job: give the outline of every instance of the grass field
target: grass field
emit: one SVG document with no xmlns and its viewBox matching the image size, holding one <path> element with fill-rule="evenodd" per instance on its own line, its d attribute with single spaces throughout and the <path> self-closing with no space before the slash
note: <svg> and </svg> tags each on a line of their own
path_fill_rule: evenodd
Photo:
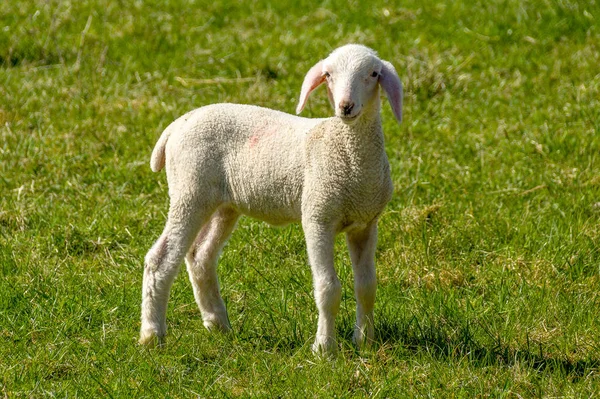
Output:
<svg viewBox="0 0 600 399">
<path fill-rule="evenodd" d="M 296 397 L 588 397 L 600 393 L 600 5 L 593 1 L 474 1 L 449 3 L 409 0 L 401 2 L 337 1 L 254 1 L 251 11 L 243 1 L 24 1 L 0 1 L 0 381 L 3 397 Z M 144 255 L 162 230 L 168 203 L 165 175 L 150 172 L 149 155 L 163 127 L 188 110 L 214 102 L 252 103 L 293 113 L 305 71 L 334 48 L 350 41 L 370 46 L 395 65 L 405 85 L 404 123 L 397 125 L 386 102 L 383 108 L 384 129 L 396 192 L 381 219 L 377 261 L 379 285 L 375 315 L 377 344 L 370 352 L 358 353 L 351 344 L 354 310 L 351 268 L 342 236 L 336 244 L 336 266 L 343 285 L 342 307 L 338 319 L 340 354 L 334 361 L 318 360 L 309 349 L 316 329 L 316 313 L 301 228 L 295 226 L 278 229 L 243 218 L 222 256 L 218 272 L 234 332 L 231 336 L 211 335 L 204 329 L 184 269 L 173 286 L 168 316 L 169 333 L 166 347 L 150 350 L 137 346 Z M 332 112 L 322 88 L 312 95 L 306 116 L 330 116 Z"/>
</svg>

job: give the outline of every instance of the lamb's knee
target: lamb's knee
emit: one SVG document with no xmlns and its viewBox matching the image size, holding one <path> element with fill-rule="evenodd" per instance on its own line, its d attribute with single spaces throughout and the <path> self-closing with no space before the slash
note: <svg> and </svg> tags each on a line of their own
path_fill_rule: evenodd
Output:
<svg viewBox="0 0 600 399">
<path fill-rule="evenodd" d="M 371 297 L 375 293 L 377 286 L 377 281 L 376 277 L 374 273 L 370 273 L 368 274 L 364 274 L 357 277 L 355 282 L 357 299 L 361 299 L 363 297 Z"/>
<path fill-rule="evenodd" d="M 325 281 L 316 282 L 315 291 L 315 296 L 319 309 L 332 312 L 337 312 L 341 299 L 341 284 L 338 278 L 331 278 Z"/>
</svg>

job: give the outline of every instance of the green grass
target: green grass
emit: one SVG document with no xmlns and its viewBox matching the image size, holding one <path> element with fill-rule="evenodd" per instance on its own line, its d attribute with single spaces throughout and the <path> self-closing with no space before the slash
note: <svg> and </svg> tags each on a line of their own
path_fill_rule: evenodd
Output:
<svg viewBox="0 0 600 399">
<path fill-rule="evenodd" d="M 320 3 L 258 0 L 251 9 L 242 1 L 1 1 L 0 5 L 0 381 L 3 397 L 364 397 L 588 397 L 600 391 L 600 27 L 600 6 L 592 1 L 473 1 L 450 4 L 408 0 L 404 2 L 326 1 Z M 143 257 L 162 229 L 168 204 L 165 174 L 151 174 L 148 157 L 162 129 L 176 117 L 196 107 L 217 102 L 253 103 L 293 113 L 304 73 L 332 49 L 350 41 L 369 45 L 397 67 L 405 86 L 404 122 L 398 127 L 387 104 L 383 108 L 384 127 L 396 194 L 381 218 L 377 261 L 379 284 L 376 314 L 377 343 L 371 352 L 357 353 L 351 343 L 354 309 L 351 269 L 342 238 L 336 244 L 336 265 L 343 284 L 343 301 L 337 324 L 341 352 L 335 361 L 319 360 L 309 351 L 317 323 L 302 231 L 297 225 L 278 230 L 244 218 L 225 250 L 218 270 L 234 333 L 230 336 L 210 335 L 203 327 L 184 270 L 175 282 L 169 306 L 167 347 L 151 351 L 137 346 Z M 327 116 L 332 113 L 321 89 L 310 100 L 306 116 Z"/>
</svg>

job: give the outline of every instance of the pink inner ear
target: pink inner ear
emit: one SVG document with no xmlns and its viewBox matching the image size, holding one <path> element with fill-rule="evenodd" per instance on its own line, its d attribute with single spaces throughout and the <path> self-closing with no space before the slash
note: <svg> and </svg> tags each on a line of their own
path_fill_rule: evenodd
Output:
<svg viewBox="0 0 600 399">
<path fill-rule="evenodd" d="M 305 77 L 303 82 L 298 106 L 297 105 L 296 113 L 299 114 L 304 108 L 309 95 L 313 90 L 325 81 L 325 77 L 322 70 L 323 66 L 323 61 L 320 61 L 312 67 L 308 72 Z"/>
<path fill-rule="evenodd" d="M 403 90 L 402 84 L 398 75 L 395 69 L 391 63 L 382 60 L 383 66 L 381 71 L 380 84 L 386 93 L 389 102 L 392 108 L 394 114 L 399 123 L 402 121 L 402 112 Z"/>
</svg>

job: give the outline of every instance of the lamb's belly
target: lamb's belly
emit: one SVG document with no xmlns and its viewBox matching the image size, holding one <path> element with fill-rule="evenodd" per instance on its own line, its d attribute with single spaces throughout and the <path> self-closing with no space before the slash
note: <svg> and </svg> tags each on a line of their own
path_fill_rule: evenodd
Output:
<svg viewBox="0 0 600 399">
<path fill-rule="evenodd" d="M 261 187 L 257 187 L 246 184 L 241 184 L 232 196 L 231 203 L 237 210 L 243 214 L 266 222 L 273 225 L 284 225 L 301 220 L 301 196 L 298 189 L 292 187 L 273 184 L 277 182 L 265 182 Z"/>
<path fill-rule="evenodd" d="M 256 203 L 256 204 L 245 202 L 232 204 L 238 211 L 244 215 L 263 221 L 275 226 L 283 226 L 300 220 L 300 212 L 299 210 L 287 208 L 279 206 L 267 206 L 263 203 Z"/>
<path fill-rule="evenodd" d="M 274 225 L 282 225 L 301 220 L 301 201 L 303 178 L 301 156 L 296 152 L 285 153 L 283 149 L 272 147 L 261 147 L 260 142 L 254 148 L 245 148 L 237 152 L 232 162 L 225 165 L 231 165 L 226 169 L 229 194 L 231 204 L 243 214 L 262 220 Z"/>
</svg>

